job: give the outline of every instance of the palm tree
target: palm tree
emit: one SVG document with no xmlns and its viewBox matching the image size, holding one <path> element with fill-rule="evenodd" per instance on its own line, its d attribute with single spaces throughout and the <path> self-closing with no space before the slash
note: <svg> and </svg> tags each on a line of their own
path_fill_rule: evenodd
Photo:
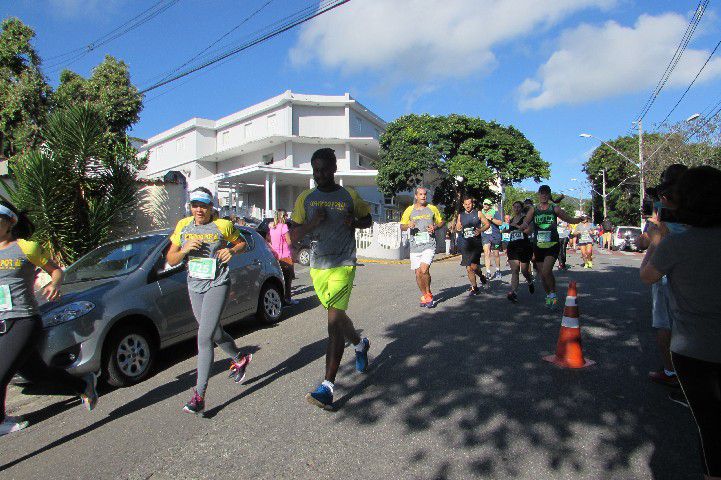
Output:
<svg viewBox="0 0 721 480">
<path fill-rule="evenodd" d="M 134 165 L 135 150 L 126 142 L 121 142 L 111 135 L 100 111 L 91 104 L 82 104 L 52 113 L 43 132 L 44 141 L 41 146 L 16 157 L 11 164 L 13 184 L 0 179 L 14 205 L 27 212 L 36 227 L 34 239 L 41 242 L 60 263 L 68 265 L 86 253 L 122 232 L 133 219 L 133 212 L 137 205 L 137 190 Z"/>
</svg>

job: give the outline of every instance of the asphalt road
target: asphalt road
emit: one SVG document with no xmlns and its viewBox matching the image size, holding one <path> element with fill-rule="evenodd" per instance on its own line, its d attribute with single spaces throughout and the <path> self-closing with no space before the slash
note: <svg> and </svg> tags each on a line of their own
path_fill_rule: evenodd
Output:
<svg viewBox="0 0 721 480">
<path fill-rule="evenodd" d="M 666 388 L 649 382 L 645 374 L 658 365 L 650 317 L 649 290 L 638 282 L 639 255 L 598 255 L 594 271 L 582 270 L 572 255 L 573 270 L 559 274 L 559 292 L 563 297 L 569 279 L 577 279 L 585 355 L 599 363 L 582 371 L 562 370 L 539 359 L 554 350 L 562 312 L 545 310 L 541 288 L 533 297 L 522 288 L 518 305 L 506 301 L 508 275 L 479 297 L 466 298 L 466 280 L 457 258 L 432 265 L 433 289 L 440 304 L 435 310 L 419 309 L 416 288 L 408 265 L 360 265 L 348 314 L 371 340 L 371 369 L 365 376 L 354 372 L 352 350 L 347 349 L 336 387 L 336 412 L 325 412 L 306 403 L 303 396 L 322 378 L 326 337 L 325 314 L 312 292 L 307 271 L 301 272 L 296 282 L 299 305 L 288 310 L 285 320 L 271 328 L 260 328 L 247 321 L 230 329 L 239 343 L 255 353 L 245 385 L 236 385 L 226 378 L 227 361 L 218 348 L 207 395 L 206 419 L 180 412 L 194 383 L 194 342 L 189 342 L 164 352 L 154 376 L 135 387 L 103 392 L 96 410 L 88 414 L 75 398 L 58 395 L 26 395 L 13 388 L 9 401 L 10 408 L 33 422 L 25 431 L 0 438 L 0 478 L 96 479 L 263 478 L 429 479 L 434 478 L 695 479 L 701 475 L 694 427 L 688 410 L 668 400 Z"/>
</svg>

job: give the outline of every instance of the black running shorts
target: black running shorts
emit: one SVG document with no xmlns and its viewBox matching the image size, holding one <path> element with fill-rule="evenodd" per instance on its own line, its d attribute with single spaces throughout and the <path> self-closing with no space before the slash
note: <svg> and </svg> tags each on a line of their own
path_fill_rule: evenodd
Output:
<svg viewBox="0 0 721 480">
<path fill-rule="evenodd" d="M 508 243 L 507 250 L 507 255 L 509 260 L 516 260 L 522 263 L 529 263 L 532 257 L 533 253 L 533 247 L 530 241 L 526 240 L 518 240 L 513 242 Z"/>
<path fill-rule="evenodd" d="M 546 257 L 550 256 L 556 259 L 558 258 L 560 251 L 560 246 L 558 242 L 552 246 L 548 248 L 539 248 L 538 246 L 534 245 L 533 249 L 534 261 L 540 263 L 542 263 Z"/>
</svg>

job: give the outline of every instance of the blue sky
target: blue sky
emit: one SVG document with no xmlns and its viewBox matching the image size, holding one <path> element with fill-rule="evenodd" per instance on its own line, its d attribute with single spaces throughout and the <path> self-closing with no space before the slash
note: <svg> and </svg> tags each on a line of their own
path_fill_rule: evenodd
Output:
<svg viewBox="0 0 721 480">
<path fill-rule="evenodd" d="M 534 143 L 553 170 L 549 183 L 557 191 L 578 185 L 571 178 L 583 178 L 580 165 L 598 143 L 577 136 L 585 131 L 604 139 L 625 134 L 671 58 L 695 9 L 697 1 L 563 0 L 353 0 L 330 13 L 238 55 L 218 66 L 147 94 L 141 118 L 131 134 L 146 138 L 195 116 L 217 119 L 289 89 L 301 93 L 340 94 L 348 92 L 388 122 L 406 113 L 465 114 L 516 126 Z M 90 43 L 154 4 L 156 0 L 4 0 L 0 5 L 0 16 L 16 16 L 36 30 L 35 46 L 45 61 L 45 72 L 54 86 L 63 65 L 85 76 L 108 53 L 128 62 L 134 83 L 142 89 L 180 65 L 235 26 L 269 0 L 181 0 L 144 25 L 66 66 L 51 58 Z M 653 131 L 670 110 L 721 37 L 716 4 L 711 2 L 678 66 L 644 121 L 646 131 Z M 672 122 L 707 110 L 721 98 L 721 51 L 712 57 L 698 81 L 670 118 Z M 271 0 L 261 12 L 222 41 L 219 46 L 244 42 L 268 25 L 315 2 L 308 0 Z"/>
</svg>

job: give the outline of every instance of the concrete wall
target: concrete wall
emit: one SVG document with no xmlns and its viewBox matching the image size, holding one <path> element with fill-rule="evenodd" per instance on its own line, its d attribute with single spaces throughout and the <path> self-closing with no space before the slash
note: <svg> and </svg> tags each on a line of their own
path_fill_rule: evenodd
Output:
<svg viewBox="0 0 721 480">
<path fill-rule="evenodd" d="M 217 169 L 218 173 L 223 173 L 242 167 L 259 163 L 264 161 L 263 156 L 267 154 L 273 154 L 273 164 L 285 166 L 286 150 L 286 144 L 282 143 L 269 148 L 243 154 L 218 163 Z"/>
<path fill-rule="evenodd" d="M 344 107 L 330 107 L 326 106 L 320 107 L 301 105 L 293 105 L 293 135 L 312 137 L 343 138 L 347 135 L 347 130 Z"/>
</svg>

